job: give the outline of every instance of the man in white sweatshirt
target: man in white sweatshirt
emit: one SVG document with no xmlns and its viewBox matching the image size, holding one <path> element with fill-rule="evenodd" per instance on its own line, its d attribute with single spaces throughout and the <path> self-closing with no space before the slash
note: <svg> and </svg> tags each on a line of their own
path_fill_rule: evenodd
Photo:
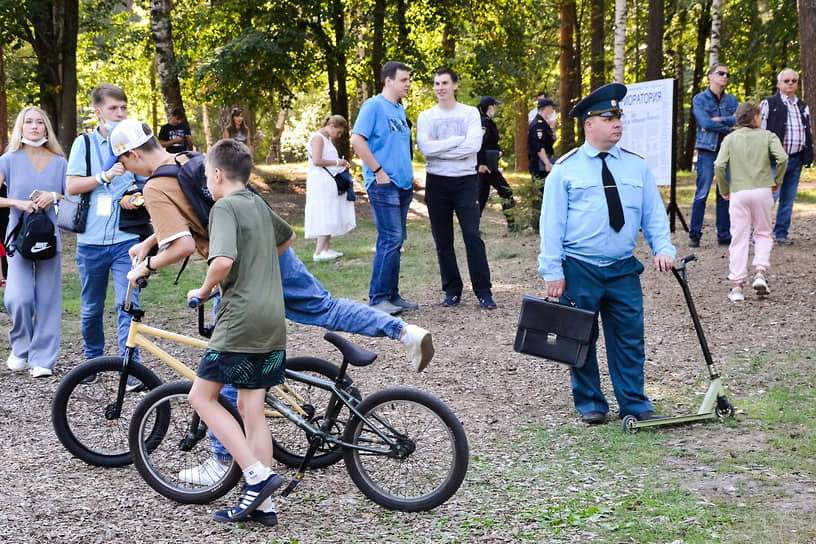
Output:
<svg viewBox="0 0 816 544">
<path fill-rule="evenodd" d="M 480 116 L 477 108 L 456 102 L 458 75 L 450 68 L 440 68 L 434 76 L 434 91 L 439 104 L 419 114 L 417 122 L 417 140 L 419 149 L 426 158 L 426 202 L 436 247 L 445 298 L 441 305 L 445 307 L 455 306 L 460 302 L 463 286 L 455 255 L 453 231 L 453 213 L 457 214 L 462 232 L 473 290 L 484 309 L 491 310 L 497 307 L 492 297 L 490 275 L 485 249 L 479 230 L 480 211 L 478 201 L 477 153 L 482 144 L 482 130 Z"/>
</svg>

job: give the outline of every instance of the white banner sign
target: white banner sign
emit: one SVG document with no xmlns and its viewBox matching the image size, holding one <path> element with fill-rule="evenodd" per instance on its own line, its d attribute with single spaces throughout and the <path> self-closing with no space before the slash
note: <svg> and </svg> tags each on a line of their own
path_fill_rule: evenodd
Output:
<svg viewBox="0 0 816 544">
<path fill-rule="evenodd" d="M 624 113 L 622 117 L 623 131 L 619 146 L 635 152 L 645 157 L 658 185 L 671 185 L 673 117 L 673 79 L 664 79 L 627 85 L 627 94 L 620 103 Z"/>
</svg>

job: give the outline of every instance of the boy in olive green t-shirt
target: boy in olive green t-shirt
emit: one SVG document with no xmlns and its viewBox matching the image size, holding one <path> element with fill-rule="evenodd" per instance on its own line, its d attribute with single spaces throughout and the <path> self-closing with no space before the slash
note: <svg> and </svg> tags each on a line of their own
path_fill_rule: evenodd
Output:
<svg viewBox="0 0 816 544">
<path fill-rule="evenodd" d="M 190 404 L 242 468 L 247 485 L 239 504 L 232 509 L 215 511 L 215 521 L 230 522 L 252 519 L 273 526 L 277 521 L 274 505 L 269 497 L 284 481 L 268 467 L 272 464 L 272 439 L 267 427 L 264 412 L 265 389 L 284 382 L 286 330 L 278 256 L 289 247 L 294 237 L 291 227 L 273 212 L 261 197 L 245 189 L 252 166 L 251 154 L 244 144 L 231 140 L 221 140 L 207 154 L 205 164 L 208 188 L 216 202 L 210 213 L 209 229 L 210 241 L 207 274 L 201 288 L 188 291 L 188 299 L 206 300 L 215 286 L 220 284 L 222 299 L 217 312 L 217 324 L 201 362 L 189 396 Z M 246 432 L 218 402 L 219 391 L 227 382 L 238 389 L 238 404 Z"/>
</svg>

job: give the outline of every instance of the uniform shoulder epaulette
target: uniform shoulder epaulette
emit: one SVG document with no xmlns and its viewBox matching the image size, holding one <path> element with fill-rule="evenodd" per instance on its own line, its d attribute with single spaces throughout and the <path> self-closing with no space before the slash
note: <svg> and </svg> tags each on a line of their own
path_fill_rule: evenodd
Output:
<svg viewBox="0 0 816 544">
<path fill-rule="evenodd" d="M 620 148 L 621 150 L 628 153 L 632 154 L 642 159 L 646 160 L 646 157 L 638 153 L 628 149 L 621 147 Z"/>
<path fill-rule="evenodd" d="M 580 148 L 581 147 L 576 147 L 569 151 L 563 155 L 558 159 L 554 163 L 559 164 L 577 152 Z"/>
</svg>

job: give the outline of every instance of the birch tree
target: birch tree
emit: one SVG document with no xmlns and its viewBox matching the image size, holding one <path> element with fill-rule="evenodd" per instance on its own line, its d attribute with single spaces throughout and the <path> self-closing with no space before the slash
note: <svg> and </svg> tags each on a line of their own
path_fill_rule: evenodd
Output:
<svg viewBox="0 0 816 544">
<path fill-rule="evenodd" d="M 719 57 L 721 40 L 722 24 L 722 18 L 723 0 L 713 0 L 711 8 L 711 28 L 710 39 L 709 62 L 709 67 L 719 62 Z"/>
<path fill-rule="evenodd" d="M 614 38 L 613 67 L 613 81 L 619 83 L 624 83 L 625 63 L 626 30 L 627 10 L 627 5 L 626 0 L 615 0 Z"/>
<path fill-rule="evenodd" d="M 799 40 L 801 69 L 799 74 L 802 90 L 802 97 L 805 103 L 809 105 L 811 113 L 816 111 L 816 55 L 812 52 L 816 51 L 816 0 L 798 0 L 797 5 L 799 17 Z M 816 123 L 811 123 L 811 128 L 816 141 Z"/>
</svg>

